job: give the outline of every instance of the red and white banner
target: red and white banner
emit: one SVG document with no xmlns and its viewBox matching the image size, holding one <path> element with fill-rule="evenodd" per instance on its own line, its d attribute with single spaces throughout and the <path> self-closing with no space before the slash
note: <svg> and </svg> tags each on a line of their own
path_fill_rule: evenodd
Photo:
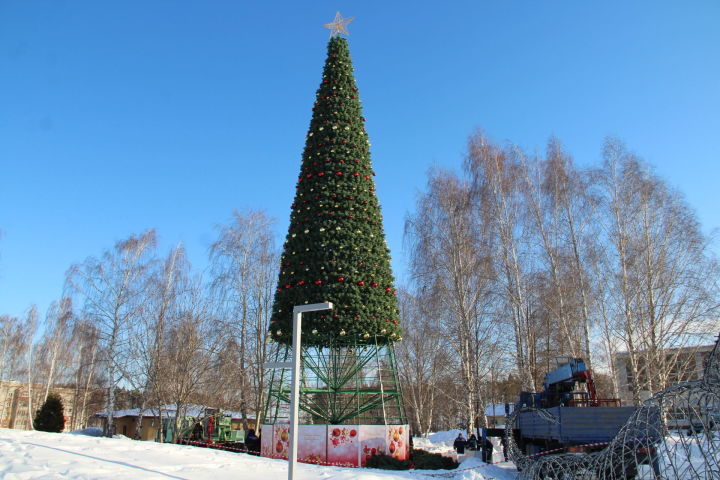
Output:
<svg viewBox="0 0 720 480">
<path fill-rule="evenodd" d="M 401 460 L 409 459 L 409 430 L 407 425 L 300 425 L 298 432 L 298 461 L 308 463 L 352 467 L 365 466 L 367 460 L 374 454 L 385 454 Z M 287 459 L 289 447 L 289 424 L 277 424 L 275 425 L 263 425 L 262 429 L 261 456 Z"/>
</svg>

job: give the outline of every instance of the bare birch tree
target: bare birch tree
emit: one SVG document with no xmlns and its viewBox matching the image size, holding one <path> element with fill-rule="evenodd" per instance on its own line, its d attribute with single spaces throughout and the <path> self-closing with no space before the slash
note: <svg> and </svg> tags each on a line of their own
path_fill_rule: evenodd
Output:
<svg viewBox="0 0 720 480">
<path fill-rule="evenodd" d="M 145 288 L 143 283 L 148 266 L 148 259 L 156 243 L 154 230 L 149 230 L 140 235 L 130 237 L 117 243 L 113 249 L 105 252 L 100 259 L 91 257 L 81 264 L 71 267 L 68 276 L 71 285 L 82 298 L 84 316 L 96 326 L 108 376 L 106 414 L 107 412 L 106 435 L 112 436 L 114 432 L 115 390 L 120 382 L 120 365 L 123 359 L 122 354 L 129 341 L 128 337 L 134 323 L 139 321 L 144 303 Z"/>
<path fill-rule="evenodd" d="M 219 236 L 210 248 L 210 258 L 212 263 L 213 289 L 226 321 L 238 342 L 226 346 L 236 346 L 239 352 L 234 356 L 238 362 L 236 373 L 239 409 L 242 415 L 244 428 L 248 428 L 247 414 L 253 409 L 258 423 L 263 406 L 265 386 L 265 371 L 263 367 L 267 357 L 267 331 L 272 305 L 273 290 L 278 262 L 271 226 L 273 221 L 261 211 L 250 211 L 242 213 L 235 211 L 230 224 L 218 226 Z"/>
<path fill-rule="evenodd" d="M 210 303 L 202 294 L 200 283 L 196 281 L 194 286 L 189 287 L 177 311 L 178 315 L 168 329 L 163 338 L 163 351 L 160 369 L 163 373 L 163 388 L 170 402 L 174 404 L 177 413 L 174 420 L 173 441 L 177 441 L 180 434 L 178 430 L 178 418 L 184 415 L 188 405 L 194 399 L 199 399 L 206 393 L 216 394 L 219 388 L 230 388 L 213 375 L 217 362 L 223 360 L 218 357 L 225 334 L 222 323 L 212 309 Z"/>
<path fill-rule="evenodd" d="M 18 380 L 23 369 L 22 361 L 27 339 L 25 330 L 25 326 L 19 318 L 6 315 L 0 315 L 0 384 L 4 386 L 4 381 L 9 380 Z M 4 418 L 7 406 L 5 400 L 0 403 L 0 418 Z M 0 390 L 0 398 L 7 398 L 8 390 Z"/>
<path fill-rule="evenodd" d="M 580 328 L 581 350 L 589 368 L 593 366 L 591 339 L 591 331 L 599 316 L 592 314 L 595 308 L 594 293 L 591 282 L 599 280 L 591 277 L 593 271 L 592 262 L 598 249 L 598 239 L 597 218 L 599 201 L 590 187 L 591 176 L 588 172 L 579 170 L 574 166 L 572 158 L 564 152 L 558 140 L 551 137 L 548 147 L 544 167 L 543 190 L 550 200 L 551 208 L 558 218 L 557 224 L 562 225 L 559 232 L 568 251 L 565 258 L 568 264 L 568 271 L 574 280 L 570 284 L 579 307 L 576 312 L 581 322 Z"/>
<path fill-rule="evenodd" d="M 495 317 L 488 304 L 491 298 L 491 290 L 489 286 L 493 276 L 490 259 L 492 252 L 489 229 L 482 216 L 474 214 L 470 185 L 447 172 L 435 171 L 430 174 L 427 193 L 418 199 L 417 214 L 406 221 L 406 233 L 411 245 L 411 270 L 414 282 L 419 285 L 421 292 L 432 292 L 431 300 L 437 304 L 436 310 L 448 334 L 445 339 L 455 348 L 459 355 L 459 368 L 465 387 L 463 397 L 463 410 L 467 415 L 467 426 L 468 432 L 479 425 L 485 427 L 484 408 L 485 400 L 480 384 L 495 351 L 493 347 L 496 342 Z"/>
<path fill-rule="evenodd" d="M 76 354 L 73 360 L 75 391 L 73 410 L 71 419 L 72 429 L 87 428 L 88 415 L 87 410 L 92 392 L 96 383 L 96 362 L 98 351 L 98 333 L 96 328 L 88 322 L 81 319 L 75 323 L 73 330 L 74 345 Z"/>
<path fill-rule="evenodd" d="M 55 381 L 58 376 L 58 372 L 62 373 L 67 363 L 67 356 L 70 352 L 71 337 L 73 316 L 72 302 L 70 297 L 63 297 L 59 303 L 54 302 L 50 305 L 46 317 L 44 329 L 45 333 L 43 341 L 43 354 L 46 366 L 45 390 L 42 399 L 46 400 Z"/>
<path fill-rule="evenodd" d="M 502 310 L 499 314 L 509 319 L 513 334 L 515 364 L 524 390 L 536 391 L 537 361 L 536 346 L 538 329 L 534 325 L 533 310 L 530 303 L 527 249 L 525 248 L 527 240 L 522 221 L 524 209 L 523 197 L 520 190 L 520 180 L 522 176 L 522 166 L 518 160 L 513 149 L 505 150 L 490 142 L 481 132 L 477 132 L 469 141 L 465 167 L 471 180 L 477 214 L 485 217 L 492 230 L 497 246 L 494 269 L 498 280 L 497 301 Z"/>
<path fill-rule="evenodd" d="M 27 402 L 27 421 L 26 425 L 29 430 L 34 430 L 33 419 L 34 414 L 33 409 L 33 388 L 35 380 L 35 336 L 37 332 L 38 322 L 37 306 L 32 305 L 27 313 L 27 319 L 24 326 L 24 330 L 27 353 L 26 354 L 27 382 L 28 399 Z"/>
<path fill-rule="evenodd" d="M 135 435 L 138 440 L 142 436 L 142 422 L 146 406 L 151 405 L 161 415 L 167 393 L 164 377 L 163 365 L 167 365 L 162 356 L 168 354 L 164 349 L 165 336 L 180 314 L 178 310 L 181 297 L 187 292 L 190 273 L 190 268 L 183 246 L 179 245 L 171 251 L 163 261 L 149 263 L 144 283 L 145 287 L 145 306 L 142 310 L 139 321 L 134 324 L 133 333 L 128 339 L 130 350 L 135 353 L 126 356 L 119 367 L 127 384 L 135 391 L 139 402 L 139 414 L 136 418 Z M 163 441 L 162 434 L 159 441 Z"/>
<path fill-rule="evenodd" d="M 679 195 L 653 174 L 648 166 L 626 150 L 619 141 L 611 139 L 605 143 L 603 168 L 597 172 L 598 182 L 604 201 L 608 251 L 604 258 L 607 278 L 615 279 L 608 289 L 610 312 L 606 327 L 610 332 L 605 335 L 613 350 L 622 349 L 627 351 L 628 385 L 636 403 L 642 401 L 641 392 L 653 393 L 667 386 L 671 375 L 684 368 L 681 362 L 687 360 L 680 348 L 693 344 L 695 335 L 717 329 L 718 295 L 716 284 L 718 269 L 716 261 L 708 255 L 707 241 L 702 234 L 694 214 Z"/>
<path fill-rule="evenodd" d="M 436 414 L 441 408 L 442 398 L 440 392 L 443 387 L 443 379 L 455 378 L 456 366 L 451 361 L 451 354 L 448 350 L 446 341 L 432 311 L 428 311 L 428 304 L 400 288 L 398 298 L 401 318 L 404 327 L 403 334 L 403 341 L 396 345 L 398 369 L 403 388 L 403 399 L 411 415 L 412 430 L 415 434 L 427 436 L 435 424 Z"/>
</svg>

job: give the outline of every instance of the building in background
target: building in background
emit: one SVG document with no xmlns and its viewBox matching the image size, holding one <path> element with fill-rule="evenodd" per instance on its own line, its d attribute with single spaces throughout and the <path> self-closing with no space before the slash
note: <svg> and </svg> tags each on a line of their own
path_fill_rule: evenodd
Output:
<svg viewBox="0 0 720 480">
<path fill-rule="evenodd" d="M 714 345 L 707 345 L 667 349 L 663 351 L 667 360 L 666 364 L 670 370 L 666 375 L 668 385 L 658 385 L 655 390 L 660 390 L 668 386 L 682 382 L 697 380 L 703 377 L 703 373 Z M 620 352 L 615 355 L 616 371 L 619 397 L 624 405 L 633 405 L 632 385 L 634 380 L 629 367 L 630 363 L 630 352 Z M 659 366 L 648 363 L 646 351 L 636 353 L 637 371 L 637 384 L 640 388 L 640 397 L 644 400 L 651 396 L 652 392 L 642 386 L 649 386 L 649 374 Z"/>
<path fill-rule="evenodd" d="M 39 384 L 31 384 L 29 390 L 27 382 L 5 381 L 0 381 L 0 398 L 3 402 L 0 406 L 0 428 L 10 428 L 27 430 L 31 428 L 31 422 L 44 400 L 46 386 Z M 64 407 L 65 425 L 69 425 L 72 417 L 76 394 L 73 388 L 52 387 L 50 391 L 57 394 L 61 397 Z M 32 403 L 28 401 L 32 392 Z M 27 411 L 32 407 L 32 412 Z"/>
<path fill-rule="evenodd" d="M 172 438 L 172 426 L 178 410 L 175 405 L 163 405 L 160 413 L 157 409 L 146 409 L 142 410 L 141 431 L 139 436 L 136 431 L 138 419 L 141 413 L 139 408 L 115 411 L 113 415 L 116 434 L 121 434 L 130 438 L 137 438 L 141 440 L 158 441 L 160 428 L 162 423 L 164 433 L 163 441 L 170 442 Z M 221 410 L 195 405 L 187 405 L 182 409 L 178 424 L 180 428 L 178 437 L 185 437 L 191 435 L 191 427 L 212 415 L 219 413 L 230 418 L 230 430 L 237 431 L 243 429 L 242 413 L 226 410 Z M 107 415 L 105 411 L 94 414 L 95 420 L 93 425 L 104 426 Z M 250 423 L 249 428 L 254 428 L 256 417 L 252 414 L 248 414 L 245 419 Z M 159 419 L 162 414 L 162 422 Z"/>
</svg>

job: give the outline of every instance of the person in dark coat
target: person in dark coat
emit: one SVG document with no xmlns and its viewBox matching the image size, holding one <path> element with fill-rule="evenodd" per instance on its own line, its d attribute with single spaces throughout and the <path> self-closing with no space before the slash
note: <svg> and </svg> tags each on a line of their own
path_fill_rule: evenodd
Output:
<svg viewBox="0 0 720 480">
<path fill-rule="evenodd" d="M 259 439 L 256 435 L 254 429 L 249 429 L 247 434 L 245 438 L 245 446 L 249 452 L 258 452 L 260 445 Z"/>
<path fill-rule="evenodd" d="M 196 422 L 192 431 L 191 438 L 193 440 L 202 440 L 203 434 L 203 428 L 200 422 Z"/>
<path fill-rule="evenodd" d="M 478 444 L 476 436 L 473 434 L 471 434 L 466 444 L 468 450 L 474 451 L 478 450 Z"/>
<path fill-rule="evenodd" d="M 458 454 L 464 454 L 466 445 L 466 441 L 462 435 L 462 433 L 459 433 L 457 438 L 455 440 L 453 446 L 454 448 Z"/>
</svg>

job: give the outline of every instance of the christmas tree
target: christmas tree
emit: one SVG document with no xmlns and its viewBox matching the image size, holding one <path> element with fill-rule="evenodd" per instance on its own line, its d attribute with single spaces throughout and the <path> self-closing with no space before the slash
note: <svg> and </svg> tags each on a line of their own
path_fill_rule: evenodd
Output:
<svg viewBox="0 0 720 480">
<path fill-rule="evenodd" d="M 347 41 L 336 33 L 347 33 L 344 27 L 348 20 L 338 14 L 334 23 L 326 25 L 335 31 L 328 44 L 322 81 L 317 92 L 305 145 L 288 232 L 281 260 L 281 267 L 270 326 L 270 338 L 280 344 L 275 359 L 282 363 L 292 358 L 292 312 L 295 305 L 332 302 L 333 310 L 303 314 L 302 333 L 300 407 L 302 424 L 405 425 L 405 420 L 395 363 L 393 343 L 401 340 L 397 299 L 375 186 L 368 139 Z M 287 369 L 272 370 L 264 425 L 285 424 L 289 420 L 290 375 Z"/>
<path fill-rule="evenodd" d="M 376 195 L 367 134 L 346 38 L 335 36 L 330 39 L 321 85 L 317 92 L 298 179 L 289 228 L 284 247 L 270 330 L 273 339 L 284 344 L 291 343 L 293 306 L 311 303 L 333 302 L 335 308 L 330 312 L 318 312 L 303 315 L 303 344 L 319 345 L 363 342 L 377 344 L 387 344 L 400 339 L 399 315 L 389 254 L 384 235 L 380 208 Z"/>
</svg>

